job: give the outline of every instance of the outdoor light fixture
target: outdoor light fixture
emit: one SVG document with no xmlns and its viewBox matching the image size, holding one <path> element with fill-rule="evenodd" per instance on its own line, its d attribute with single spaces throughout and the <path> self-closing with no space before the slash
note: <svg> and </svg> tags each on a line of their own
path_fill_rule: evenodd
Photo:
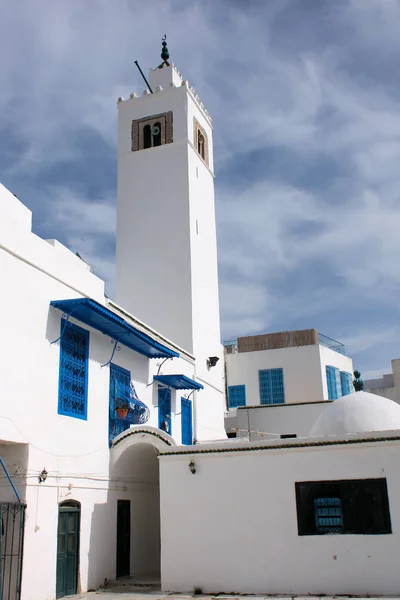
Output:
<svg viewBox="0 0 400 600">
<path fill-rule="evenodd" d="M 47 478 L 48 474 L 47 470 L 44 467 L 43 469 L 39 475 L 38 477 L 39 483 L 45 482 Z"/>
<path fill-rule="evenodd" d="M 215 367 L 218 361 L 219 361 L 219 357 L 215 356 L 212 356 L 207 359 L 207 364 L 208 368 Z"/>
<path fill-rule="evenodd" d="M 189 468 L 192 474 L 195 474 L 196 472 L 196 468 L 194 460 L 191 460 L 189 464 Z"/>
</svg>

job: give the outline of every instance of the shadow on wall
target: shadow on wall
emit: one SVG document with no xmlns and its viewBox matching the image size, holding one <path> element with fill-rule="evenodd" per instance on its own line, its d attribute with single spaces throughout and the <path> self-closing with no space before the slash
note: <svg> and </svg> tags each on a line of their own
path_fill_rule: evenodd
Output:
<svg viewBox="0 0 400 600">
<path fill-rule="evenodd" d="M 115 546 L 117 558 L 116 568 L 123 577 L 125 567 L 131 576 L 142 578 L 160 578 L 160 514 L 158 449 L 150 443 L 135 442 L 126 447 L 110 468 L 111 478 L 120 489 L 111 491 L 110 495 L 115 521 L 120 520 L 120 527 L 115 527 Z M 129 505 L 130 530 L 129 537 L 121 526 L 126 519 L 123 512 L 128 510 Z M 124 566 L 127 551 L 130 555 L 128 564 Z"/>
<path fill-rule="evenodd" d="M 116 515 L 113 509 L 113 504 L 110 500 L 110 493 L 108 493 L 104 503 L 98 503 L 94 504 L 93 510 L 90 518 L 88 518 L 88 525 L 90 528 L 90 535 L 87 559 L 88 563 L 87 570 L 87 591 L 94 591 L 104 584 L 105 580 L 115 579 L 115 526 Z M 81 554 L 81 561 L 82 559 L 82 547 Z"/>
</svg>

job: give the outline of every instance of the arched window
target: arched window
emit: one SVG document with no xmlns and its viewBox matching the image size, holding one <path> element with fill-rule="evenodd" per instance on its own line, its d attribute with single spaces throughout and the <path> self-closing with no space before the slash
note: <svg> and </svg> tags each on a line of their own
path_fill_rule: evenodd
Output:
<svg viewBox="0 0 400 600">
<path fill-rule="evenodd" d="M 197 143 L 197 150 L 204 161 L 205 159 L 205 138 L 203 134 L 200 130 L 198 130 Z"/>
<path fill-rule="evenodd" d="M 194 117 L 194 137 L 193 137 L 195 149 L 203 161 L 208 165 L 208 142 L 207 135 L 204 129 L 200 125 Z"/>
<path fill-rule="evenodd" d="M 146 149 L 151 147 L 152 145 L 152 134 L 151 127 L 149 124 L 144 126 L 143 131 L 143 148 Z"/>
<path fill-rule="evenodd" d="M 156 122 L 151 128 L 152 141 L 152 145 L 153 147 L 162 145 L 161 144 L 161 124 L 160 122 Z"/>
</svg>

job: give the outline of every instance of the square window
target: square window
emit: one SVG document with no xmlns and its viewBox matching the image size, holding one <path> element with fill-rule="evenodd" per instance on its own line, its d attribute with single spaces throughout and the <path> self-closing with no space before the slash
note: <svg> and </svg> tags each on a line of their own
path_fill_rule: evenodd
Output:
<svg viewBox="0 0 400 600">
<path fill-rule="evenodd" d="M 392 534 L 386 478 L 377 479 L 310 482 L 295 482 L 298 526 L 298 535 L 350 534 Z"/>
<path fill-rule="evenodd" d="M 235 408 L 241 406 L 246 406 L 246 392 L 245 385 L 236 385 L 234 386 L 228 386 L 228 408 Z"/>
</svg>

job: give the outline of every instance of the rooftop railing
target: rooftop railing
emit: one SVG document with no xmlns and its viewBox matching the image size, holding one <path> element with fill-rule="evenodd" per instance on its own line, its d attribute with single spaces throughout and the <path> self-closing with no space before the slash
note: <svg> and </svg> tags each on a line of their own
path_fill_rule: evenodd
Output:
<svg viewBox="0 0 400 600">
<path fill-rule="evenodd" d="M 318 335 L 319 343 L 319 344 L 324 346 L 343 355 L 346 355 L 346 348 L 344 344 L 337 341 L 329 337 L 319 333 Z"/>
</svg>

